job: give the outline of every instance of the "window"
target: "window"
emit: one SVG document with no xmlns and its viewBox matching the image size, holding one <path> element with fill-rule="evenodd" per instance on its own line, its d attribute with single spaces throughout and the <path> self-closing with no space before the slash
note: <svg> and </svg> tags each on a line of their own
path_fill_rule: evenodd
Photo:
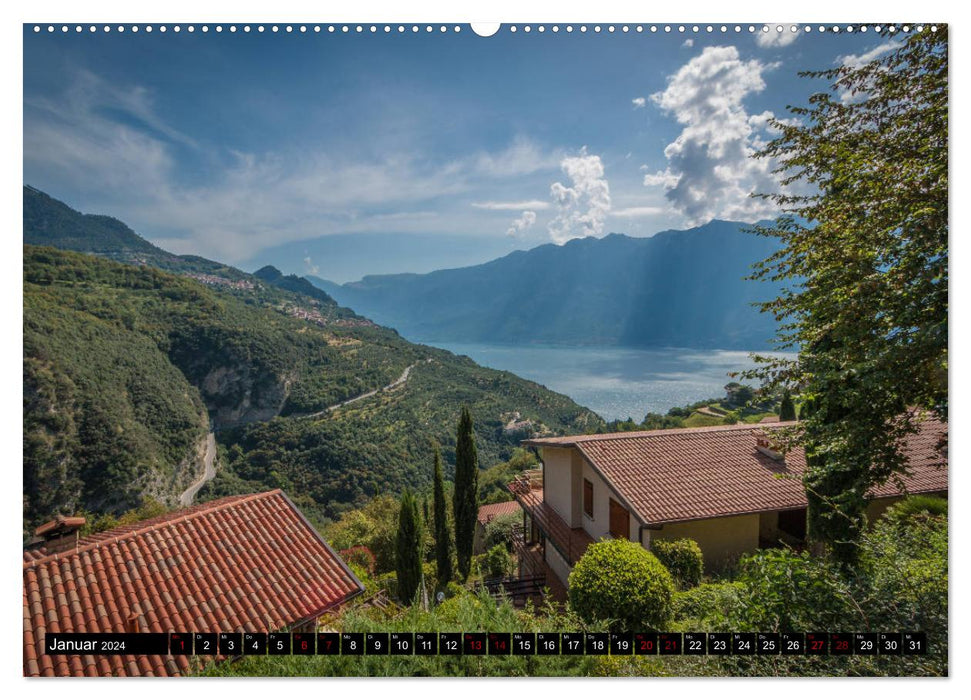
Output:
<svg viewBox="0 0 971 700">
<path fill-rule="evenodd" d="M 615 538 L 621 538 L 628 539 L 630 531 L 629 516 L 628 510 L 611 498 L 609 504 L 609 532 Z"/>
<path fill-rule="evenodd" d="M 586 515 L 592 519 L 593 517 L 593 483 L 584 478 L 583 485 L 583 510 Z"/>
</svg>

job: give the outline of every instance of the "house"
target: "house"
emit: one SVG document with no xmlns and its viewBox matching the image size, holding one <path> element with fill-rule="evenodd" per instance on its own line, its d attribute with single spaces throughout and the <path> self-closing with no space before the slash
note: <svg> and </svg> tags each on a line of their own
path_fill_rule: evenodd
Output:
<svg viewBox="0 0 971 700">
<path fill-rule="evenodd" d="M 563 584 L 588 545 L 603 538 L 625 537 L 650 549 L 652 541 L 688 538 L 698 541 L 708 570 L 719 568 L 756 549 L 784 542 L 797 545 L 805 539 L 807 501 L 801 478 L 806 465 L 804 451 L 796 448 L 784 455 L 774 449 L 770 432 L 793 423 L 778 423 L 771 426 L 745 424 L 713 427 L 530 439 L 523 444 L 541 449 L 542 469 L 525 474 L 508 486 L 524 509 L 523 537 L 515 542 L 521 565 L 520 576 L 554 574 Z M 946 459 L 938 448 L 947 433 L 947 424 L 928 419 L 918 433 L 907 438 L 904 448 L 909 460 L 909 473 L 901 478 L 906 492 L 947 496 L 948 485 Z M 887 482 L 870 493 L 869 517 L 875 518 L 903 494 L 894 482 Z"/>
<path fill-rule="evenodd" d="M 485 548 L 485 530 L 487 525 L 495 518 L 520 513 L 522 509 L 516 500 L 484 505 L 479 508 L 477 518 L 477 522 L 474 540 L 474 551 L 481 554 Z"/>
<path fill-rule="evenodd" d="M 265 632 L 315 628 L 317 618 L 363 592 L 363 586 L 281 490 L 270 492 L 224 498 L 85 537 L 78 536 L 84 518 L 59 518 L 36 529 L 43 543 L 40 547 L 25 549 L 23 559 L 24 667 L 24 676 L 181 676 L 189 667 L 189 657 L 165 655 L 120 656 L 86 655 L 47 656 L 44 652 L 45 632 Z"/>
</svg>

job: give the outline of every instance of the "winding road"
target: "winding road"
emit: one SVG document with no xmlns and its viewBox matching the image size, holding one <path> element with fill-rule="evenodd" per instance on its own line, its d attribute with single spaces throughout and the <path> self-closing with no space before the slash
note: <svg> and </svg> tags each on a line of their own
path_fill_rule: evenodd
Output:
<svg viewBox="0 0 971 700">
<path fill-rule="evenodd" d="M 179 498 L 180 505 L 184 507 L 191 505 L 196 495 L 205 483 L 215 477 L 216 473 L 214 462 L 216 455 L 216 447 L 215 436 L 212 431 L 207 434 L 205 445 L 205 452 L 203 456 L 204 470 L 202 477 L 191 485 L 183 492 Z"/>
<path fill-rule="evenodd" d="M 381 388 L 372 390 L 346 400 L 317 412 L 292 416 L 295 418 L 314 418 L 356 402 L 369 398 L 379 393 L 391 391 L 402 385 L 408 381 L 412 369 L 423 362 L 419 361 L 408 366 L 396 380 Z M 424 362 L 431 362 L 430 358 Z"/>
<path fill-rule="evenodd" d="M 209 432 L 206 437 L 205 452 L 203 457 L 204 469 L 203 475 L 180 495 L 179 500 L 180 505 L 184 507 L 191 505 L 199 490 L 217 474 L 214 463 L 216 455 L 216 447 L 215 436 L 214 432 Z M 396 380 L 381 388 L 369 391 L 314 413 L 290 416 L 294 418 L 314 418 L 348 405 L 371 397 L 379 393 L 391 391 L 406 383 L 410 376 L 411 371 L 423 361 L 419 361 L 408 366 Z M 423 362 L 432 362 L 431 357 Z"/>
</svg>

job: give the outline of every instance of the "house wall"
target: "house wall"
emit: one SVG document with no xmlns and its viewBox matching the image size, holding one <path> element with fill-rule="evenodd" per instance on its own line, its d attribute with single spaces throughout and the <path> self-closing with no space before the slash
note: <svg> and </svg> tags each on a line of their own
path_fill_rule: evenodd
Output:
<svg viewBox="0 0 971 700">
<path fill-rule="evenodd" d="M 609 517 L 609 499 L 612 498 L 619 503 L 624 503 L 616 493 L 581 455 L 581 479 L 579 489 L 582 525 L 583 529 L 596 540 L 603 538 L 611 538 L 609 531 L 610 526 Z M 593 485 L 593 518 L 586 515 L 582 509 L 582 495 L 583 479 L 589 480 Z M 639 522 L 631 511 L 629 521 L 631 530 L 627 537 L 633 542 L 638 542 L 639 530 Z"/>
<path fill-rule="evenodd" d="M 572 497 L 571 489 L 572 481 L 572 448 L 562 448 L 544 447 L 542 453 L 544 476 L 543 474 L 544 501 L 553 508 L 568 525 L 571 519 Z"/>
<path fill-rule="evenodd" d="M 759 514 L 744 515 L 693 521 L 665 525 L 659 530 L 650 531 L 650 540 L 670 540 L 689 538 L 697 542 L 702 550 L 706 572 L 734 562 L 742 554 L 755 551 L 759 544 L 760 520 Z"/>
<path fill-rule="evenodd" d="M 759 514 L 759 535 L 760 539 L 768 541 L 774 541 L 778 540 L 780 536 L 779 523 L 779 511 L 771 511 Z"/>
<path fill-rule="evenodd" d="M 565 588 L 568 586 L 568 578 L 572 569 L 566 561 L 559 553 L 550 542 L 547 542 L 545 549 L 545 559 L 547 563 L 560 580 Z"/>
</svg>

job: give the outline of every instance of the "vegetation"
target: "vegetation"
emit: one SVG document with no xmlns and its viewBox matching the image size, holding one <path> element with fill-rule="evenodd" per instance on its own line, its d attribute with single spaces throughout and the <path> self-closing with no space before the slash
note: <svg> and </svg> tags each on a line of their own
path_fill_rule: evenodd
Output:
<svg viewBox="0 0 971 700">
<path fill-rule="evenodd" d="M 511 495 L 507 485 L 518 475 L 527 470 L 538 468 L 540 463 L 536 453 L 530 449 L 518 447 L 513 450 L 511 457 L 506 461 L 483 470 L 479 474 L 479 498 L 480 504 L 487 504 L 510 501 Z"/>
<path fill-rule="evenodd" d="M 399 599 L 406 604 L 414 602 L 421 584 L 422 572 L 423 526 L 416 501 L 410 490 L 405 489 L 400 502 L 396 543 L 396 574 Z"/>
<path fill-rule="evenodd" d="M 675 540 L 651 540 L 651 550 L 657 558 L 668 570 L 681 589 L 697 586 L 701 581 L 703 570 L 703 554 L 696 541 L 687 538 Z"/>
<path fill-rule="evenodd" d="M 422 488 L 432 483 L 427 451 L 429 437 L 442 442 L 446 459 L 454 459 L 454 420 L 463 404 L 478 416 L 477 446 L 486 465 L 511 459 L 519 443 L 503 432 L 501 415 L 516 410 L 557 432 L 593 431 L 602 421 L 570 400 L 511 375 L 482 368 L 448 352 L 407 343 L 391 330 L 362 323 L 351 313 L 250 278 L 253 289 L 209 285 L 147 267 L 123 265 L 92 256 L 28 246 L 24 250 L 24 533 L 58 513 L 120 514 L 138 506 L 145 495 L 171 506 L 199 472 L 199 448 L 210 426 L 217 428 L 219 475 L 199 493 L 198 500 L 279 487 L 288 491 L 313 520 L 323 523 L 381 493 L 397 494 L 405 487 Z M 325 408 L 396 380 L 408 366 L 414 366 L 406 385 L 330 412 Z M 320 322 L 295 318 L 286 311 L 294 307 L 318 310 Z"/>
<path fill-rule="evenodd" d="M 948 503 L 946 499 L 924 495 L 916 495 L 908 497 L 893 505 L 884 516 L 889 521 L 902 528 L 909 526 L 911 520 L 935 517 L 946 520 L 948 515 Z"/>
<path fill-rule="evenodd" d="M 655 556 L 637 544 L 621 538 L 592 544 L 574 567 L 569 577 L 569 603 L 580 617 L 588 622 L 599 620 L 607 622 L 611 627 L 627 630 L 662 629 L 670 619 L 672 598 L 675 588 L 671 575 Z"/>
<path fill-rule="evenodd" d="M 451 580 L 453 575 L 452 562 L 452 539 L 448 521 L 447 506 L 442 469 L 442 464 L 440 448 L 436 442 L 434 449 L 433 498 L 433 504 L 435 553 L 437 568 L 437 577 L 439 582 L 447 582 Z"/>
<path fill-rule="evenodd" d="M 484 548 L 490 549 L 496 546 L 500 546 L 508 551 L 512 551 L 513 547 L 512 536 L 512 530 L 514 526 L 522 524 L 522 515 L 519 513 L 512 513 L 497 516 L 487 523 L 484 529 Z"/>
<path fill-rule="evenodd" d="M 463 581 L 469 577 L 478 513 L 478 478 L 479 466 L 471 415 L 467 407 L 463 407 L 457 430 L 454 500 L 454 515 L 455 541 L 459 575 Z"/>
<path fill-rule="evenodd" d="M 511 574 L 513 566 L 513 559 L 506 547 L 501 544 L 496 544 L 485 553 L 483 563 L 486 574 L 491 578 L 503 578 Z"/>
<path fill-rule="evenodd" d="M 772 120 L 779 134 L 758 156 L 772 158 L 790 191 L 764 194 L 786 213 L 773 226 L 757 227 L 758 234 L 780 240 L 782 248 L 757 266 L 756 279 L 780 280 L 788 286 L 779 297 L 761 306 L 782 322 L 781 348 L 801 348 L 796 361 L 761 358 L 762 367 L 746 376 L 762 377 L 771 386 L 798 386 L 801 398 L 816 401 L 815 409 L 793 437 L 805 446 L 808 464 L 804 477 L 809 501 L 809 534 L 848 564 L 859 554 L 867 491 L 907 468 L 899 445 L 928 412 L 947 417 L 948 267 L 948 28 L 909 32 L 892 51 L 861 66 L 847 65 L 805 75 L 830 82 L 830 90 L 812 96 L 808 107 L 790 108 L 797 119 Z"/>
<path fill-rule="evenodd" d="M 780 407 L 779 415 L 780 421 L 792 421 L 796 419 L 796 409 L 788 388 L 784 392 Z"/>
</svg>

